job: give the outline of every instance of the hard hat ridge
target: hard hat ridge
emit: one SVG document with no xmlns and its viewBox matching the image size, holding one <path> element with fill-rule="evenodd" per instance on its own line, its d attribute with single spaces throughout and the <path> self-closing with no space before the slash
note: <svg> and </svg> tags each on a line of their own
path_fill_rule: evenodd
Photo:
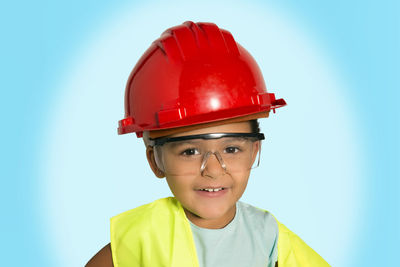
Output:
<svg viewBox="0 0 400 267">
<path fill-rule="evenodd" d="M 238 54 L 239 52 L 237 45 L 232 35 L 228 31 L 218 28 L 218 26 L 213 23 L 194 23 L 190 21 L 186 21 L 183 25 L 173 27 L 163 32 L 160 38 L 154 42 L 169 59 L 182 61 L 195 59 L 199 57 L 222 55 L 231 53 Z"/>
</svg>

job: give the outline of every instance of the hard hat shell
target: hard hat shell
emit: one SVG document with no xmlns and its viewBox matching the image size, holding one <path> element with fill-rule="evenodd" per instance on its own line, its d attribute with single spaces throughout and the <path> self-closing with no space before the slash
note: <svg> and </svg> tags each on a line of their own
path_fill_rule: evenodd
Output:
<svg viewBox="0 0 400 267">
<path fill-rule="evenodd" d="M 119 122 L 118 134 L 136 132 L 137 136 L 141 137 L 144 131 L 153 131 L 187 126 L 223 120 L 270 111 L 287 104 L 283 99 L 276 99 L 273 93 L 267 93 L 265 83 L 258 65 L 249 53 L 237 43 L 229 32 L 219 28 L 214 23 L 194 23 L 189 21 L 166 30 L 159 39 L 155 40 L 147 51 L 142 56 L 132 71 L 126 85 L 125 100 L 125 118 Z"/>
</svg>

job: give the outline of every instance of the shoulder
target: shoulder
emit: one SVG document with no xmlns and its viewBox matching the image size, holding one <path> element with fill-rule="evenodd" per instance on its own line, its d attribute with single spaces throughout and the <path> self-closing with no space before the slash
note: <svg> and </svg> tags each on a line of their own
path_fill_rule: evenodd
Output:
<svg viewBox="0 0 400 267">
<path fill-rule="evenodd" d="M 111 249 L 110 243 L 109 243 L 100 250 L 97 254 L 93 256 L 85 266 L 86 267 L 113 267 L 113 265 Z"/>
<path fill-rule="evenodd" d="M 120 231 L 124 231 L 132 228 L 132 226 L 143 228 L 149 227 L 148 222 L 152 220 L 152 217 L 156 217 L 165 216 L 169 213 L 177 210 L 180 204 L 176 199 L 172 197 L 165 198 L 159 199 L 155 201 L 127 211 L 117 215 L 111 218 L 111 230 L 113 231 L 117 229 Z"/>
<path fill-rule="evenodd" d="M 175 199 L 171 197 L 157 200 L 151 203 L 147 204 L 141 206 L 127 211 L 117 215 L 111 218 L 111 241 L 113 241 L 113 235 L 117 232 L 124 232 L 133 226 L 144 228 L 149 226 L 148 222 L 150 216 L 161 215 L 167 211 L 169 207 L 170 209 L 179 205 Z M 101 249 L 98 253 L 93 256 L 85 266 L 88 267 L 113 267 L 113 256 L 111 243 L 109 243 Z"/>
<path fill-rule="evenodd" d="M 111 247 L 113 252 L 116 244 L 121 242 L 116 242 L 116 240 L 132 240 L 132 238 L 137 239 L 138 235 L 142 235 L 150 233 L 152 228 L 157 227 L 157 222 L 164 221 L 172 215 L 170 214 L 179 211 L 179 202 L 174 198 L 170 197 L 168 198 L 163 198 L 117 215 L 111 218 L 110 222 L 111 238 Z"/>
<path fill-rule="evenodd" d="M 326 267 L 330 266 L 322 257 L 309 246 L 297 235 L 290 230 L 284 225 L 278 221 L 279 231 L 278 248 L 279 256 L 278 256 L 280 264 L 285 263 L 289 265 L 296 263 L 300 266 L 317 266 Z"/>
<path fill-rule="evenodd" d="M 166 197 L 168 198 L 163 198 L 156 200 L 152 202 L 121 213 L 113 217 L 112 220 L 118 220 L 119 218 L 130 217 L 136 217 L 145 216 L 155 211 L 160 211 L 164 213 L 166 209 L 179 205 L 179 203 L 175 198 L 171 197 Z"/>
<path fill-rule="evenodd" d="M 163 198 L 120 214 L 111 219 L 110 237 L 112 258 L 115 266 L 143 266 L 147 263 L 166 258 L 167 263 L 173 255 L 163 255 L 166 249 L 165 244 L 169 244 L 176 241 L 175 228 L 182 233 L 183 231 L 190 232 L 190 227 L 187 221 L 183 210 L 179 202 L 174 198 Z M 156 259 L 154 255 L 158 255 Z"/>
</svg>

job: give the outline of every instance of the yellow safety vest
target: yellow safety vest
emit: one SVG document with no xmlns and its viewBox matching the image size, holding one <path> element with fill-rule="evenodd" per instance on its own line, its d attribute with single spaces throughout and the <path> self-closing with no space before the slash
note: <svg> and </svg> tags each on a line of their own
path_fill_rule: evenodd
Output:
<svg viewBox="0 0 400 267">
<path fill-rule="evenodd" d="M 125 212 L 116 216 L 111 219 L 111 246 L 113 261 L 115 267 L 129 267 L 133 266 L 152 267 L 166 266 L 171 267 L 199 267 L 195 245 L 192 234 L 190 225 L 187 219 L 181 204 L 174 198 L 170 197 L 157 200 L 151 203 Z M 278 246 L 278 261 L 279 267 L 316 266 L 319 267 L 330 266 L 318 254 L 307 245 L 301 239 L 282 224 L 278 222 L 279 229 Z"/>
</svg>

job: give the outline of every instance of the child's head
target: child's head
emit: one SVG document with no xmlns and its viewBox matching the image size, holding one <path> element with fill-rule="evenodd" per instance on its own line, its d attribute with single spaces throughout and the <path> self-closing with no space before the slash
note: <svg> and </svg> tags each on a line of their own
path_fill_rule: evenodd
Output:
<svg viewBox="0 0 400 267">
<path fill-rule="evenodd" d="M 262 75 L 256 63 L 249 53 L 235 41 L 230 33 L 210 23 L 201 23 L 185 22 L 184 24 L 167 30 L 155 41 L 138 62 L 132 72 L 127 83 L 125 99 L 125 119 L 120 121 L 119 134 L 135 132 L 139 138 L 143 136 L 147 149 L 147 157 L 153 171 L 157 177 L 165 177 L 172 192 L 182 205 L 189 219 L 201 226 L 213 228 L 222 227 L 231 220 L 235 213 L 235 205 L 245 190 L 251 169 L 260 150 L 260 142 L 264 137 L 259 131 L 257 119 L 267 117 L 270 111 L 286 104 L 283 99 L 275 100 L 275 95 L 267 92 Z"/>
<path fill-rule="evenodd" d="M 165 177 L 173 194 L 180 202 L 184 208 L 189 219 L 200 226 L 216 228 L 222 227 L 231 220 L 235 212 L 235 204 L 240 198 L 245 190 L 252 166 L 256 159 L 260 146 L 259 140 L 263 138 L 262 134 L 252 131 L 252 124 L 249 120 L 244 122 L 226 123 L 213 126 L 207 126 L 192 130 L 173 134 L 166 137 L 150 140 L 150 144 L 147 148 L 147 154 L 150 165 L 154 173 L 159 177 Z"/>
</svg>

